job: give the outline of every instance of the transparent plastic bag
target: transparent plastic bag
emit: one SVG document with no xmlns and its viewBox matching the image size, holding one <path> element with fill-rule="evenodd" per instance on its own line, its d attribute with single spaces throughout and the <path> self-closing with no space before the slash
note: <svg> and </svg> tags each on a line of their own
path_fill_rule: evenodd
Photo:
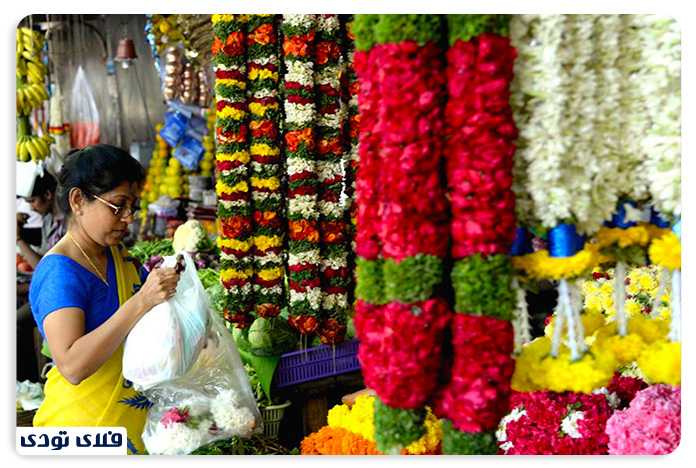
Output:
<svg viewBox="0 0 696 468">
<path fill-rule="evenodd" d="M 208 443 L 236 436 L 246 438 L 263 433 L 263 421 L 250 385 L 248 376 L 231 335 L 219 316 L 214 312 L 206 295 L 197 295 L 201 306 L 207 313 L 206 330 L 200 351 L 185 374 L 173 379 L 160 383 L 142 391 L 152 404 L 149 410 L 142 437 L 148 452 L 152 454 L 186 454 Z M 195 271 L 189 261 L 191 257 L 187 255 L 186 270 Z M 198 279 L 196 289 L 203 286 Z"/>
<path fill-rule="evenodd" d="M 156 306 L 146 314 L 142 318 L 131 331 L 125 341 L 123 359 L 123 376 L 132 382 L 137 390 L 145 390 L 157 385 L 183 376 L 191 367 L 205 345 L 205 337 L 210 316 L 206 302 L 207 296 L 196 271 L 195 264 L 189 253 L 182 253 L 185 260 L 185 269 L 181 275 L 175 295 L 167 301 Z M 175 267 L 179 255 L 165 256 L 161 267 Z"/>
<path fill-rule="evenodd" d="M 82 66 L 79 66 L 72 89 L 70 107 L 70 115 L 72 120 L 70 137 L 71 147 L 74 149 L 83 148 L 87 146 L 98 144 L 100 140 L 100 122 L 98 110 L 93 95 Z"/>
</svg>

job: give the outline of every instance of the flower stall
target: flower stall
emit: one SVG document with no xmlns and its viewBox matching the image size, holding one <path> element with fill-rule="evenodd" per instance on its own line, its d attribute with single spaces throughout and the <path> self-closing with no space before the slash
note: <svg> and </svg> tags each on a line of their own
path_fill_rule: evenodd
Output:
<svg viewBox="0 0 696 468">
<path fill-rule="evenodd" d="M 189 371 L 144 390 L 139 405 L 149 413 L 142 439 L 151 454 L 228 454 L 376 455 L 671 454 L 680 443 L 681 431 L 681 38 L 676 20 L 661 15 L 416 14 L 155 14 L 121 16 L 122 25 L 134 24 L 138 53 L 118 42 L 119 77 L 138 67 L 147 80 L 143 97 L 145 139 L 111 134 L 106 116 L 99 135 L 99 116 L 64 126 L 61 81 L 80 83 L 76 71 L 60 71 L 59 58 L 70 38 L 59 31 L 73 23 L 48 15 L 33 15 L 17 30 L 17 165 L 61 166 L 69 140 L 80 149 L 88 136 L 125 148 L 146 168 L 139 205 L 144 209 L 124 240 L 134 263 L 151 272 L 188 255 L 198 277 L 189 288 L 204 292 L 190 314 L 202 313 L 205 345 L 194 353 Z M 194 342 L 185 323 L 177 333 L 188 346 Z M 104 90 L 95 85 L 92 101 L 102 103 Z M 79 79 L 94 82 L 91 70 Z"/>
</svg>

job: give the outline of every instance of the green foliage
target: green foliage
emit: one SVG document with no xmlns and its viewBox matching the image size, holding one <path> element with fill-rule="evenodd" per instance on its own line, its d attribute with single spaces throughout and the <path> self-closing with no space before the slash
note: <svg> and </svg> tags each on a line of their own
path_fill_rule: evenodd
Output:
<svg viewBox="0 0 696 468">
<path fill-rule="evenodd" d="M 495 430 L 475 433 L 468 433 L 462 432 L 454 428 L 451 421 L 443 419 L 443 428 L 442 449 L 443 455 L 496 455 L 498 451 L 498 447 L 495 434 Z"/>
<path fill-rule="evenodd" d="M 504 320 L 512 320 L 516 297 L 515 291 L 510 287 L 514 272 L 509 256 L 503 255 L 491 255 L 484 257 L 479 253 L 460 260 L 455 263 L 451 275 L 452 284 L 455 294 L 455 311 L 475 315 L 485 315 Z"/>
<path fill-rule="evenodd" d="M 397 263 L 392 259 L 386 260 L 383 265 L 384 289 L 385 300 L 391 302 L 412 303 L 429 299 L 435 295 L 436 288 L 442 283 L 443 275 L 442 260 L 431 255 L 418 254 L 412 257 L 408 257 Z"/>
<path fill-rule="evenodd" d="M 387 302 L 384 293 L 384 279 L 382 274 L 383 268 L 383 260 L 368 260 L 358 257 L 356 260 L 356 270 L 358 279 L 355 292 L 357 298 L 365 302 L 375 304 L 383 304 Z"/>
<path fill-rule="evenodd" d="M 457 40 L 465 42 L 469 41 L 473 38 L 487 32 L 491 32 L 496 33 L 502 36 L 509 36 L 509 27 L 510 15 L 500 14 L 453 14 L 446 15 L 447 19 L 449 43 L 452 47 Z"/>
<path fill-rule="evenodd" d="M 400 454 L 403 449 L 426 434 L 426 429 L 424 425 L 427 414 L 425 409 L 421 408 L 416 410 L 410 409 L 391 408 L 383 403 L 378 397 L 375 401 L 374 412 L 374 422 L 375 430 L 374 437 L 379 451 L 389 455 L 395 455 Z"/>
<path fill-rule="evenodd" d="M 429 42 L 438 43 L 443 39 L 444 23 L 442 15 L 424 14 L 410 14 L 406 15 L 380 14 L 379 21 L 376 26 L 376 42 L 382 44 L 392 43 L 397 44 L 410 40 L 415 41 L 419 46 L 423 46 Z"/>
<path fill-rule="evenodd" d="M 355 36 L 355 46 L 357 51 L 367 51 L 373 48 L 376 43 L 376 26 L 380 15 L 374 14 L 356 14 L 353 24 L 353 32 Z"/>
</svg>

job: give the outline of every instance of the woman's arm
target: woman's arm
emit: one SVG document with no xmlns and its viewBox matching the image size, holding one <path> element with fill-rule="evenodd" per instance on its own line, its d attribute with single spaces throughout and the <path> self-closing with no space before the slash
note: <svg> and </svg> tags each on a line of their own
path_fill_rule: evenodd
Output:
<svg viewBox="0 0 696 468">
<path fill-rule="evenodd" d="M 33 250 L 27 242 L 23 239 L 18 239 L 17 244 L 22 252 L 22 255 L 27 262 L 35 269 L 42 257 Z"/>
<path fill-rule="evenodd" d="M 173 268 L 162 268 L 151 273 L 140 291 L 127 300 L 105 323 L 89 333 L 85 334 L 84 323 L 84 312 L 78 308 L 65 308 L 54 311 L 45 318 L 43 324 L 47 343 L 52 356 L 62 376 L 72 384 L 77 385 L 95 373 L 111 356 L 144 314 L 156 305 L 167 300 L 175 291 L 178 277 Z"/>
</svg>

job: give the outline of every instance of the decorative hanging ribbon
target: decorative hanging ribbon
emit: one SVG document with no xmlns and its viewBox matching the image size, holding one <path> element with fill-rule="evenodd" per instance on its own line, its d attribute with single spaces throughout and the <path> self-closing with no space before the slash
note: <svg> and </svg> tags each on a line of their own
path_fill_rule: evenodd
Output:
<svg viewBox="0 0 696 468">
<path fill-rule="evenodd" d="M 514 240 L 510 251 L 510 255 L 515 256 L 519 256 L 527 254 L 534 252 L 533 251 L 531 240 L 529 233 L 527 229 L 523 227 L 518 227 L 516 231 L 516 236 Z"/>
<path fill-rule="evenodd" d="M 571 257 L 583 249 L 584 243 L 583 237 L 578 234 L 574 224 L 568 224 L 564 223 L 557 226 L 550 230 L 548 236 L 548 245 L 550 257 L 560 258 Z"/>
</svg>

